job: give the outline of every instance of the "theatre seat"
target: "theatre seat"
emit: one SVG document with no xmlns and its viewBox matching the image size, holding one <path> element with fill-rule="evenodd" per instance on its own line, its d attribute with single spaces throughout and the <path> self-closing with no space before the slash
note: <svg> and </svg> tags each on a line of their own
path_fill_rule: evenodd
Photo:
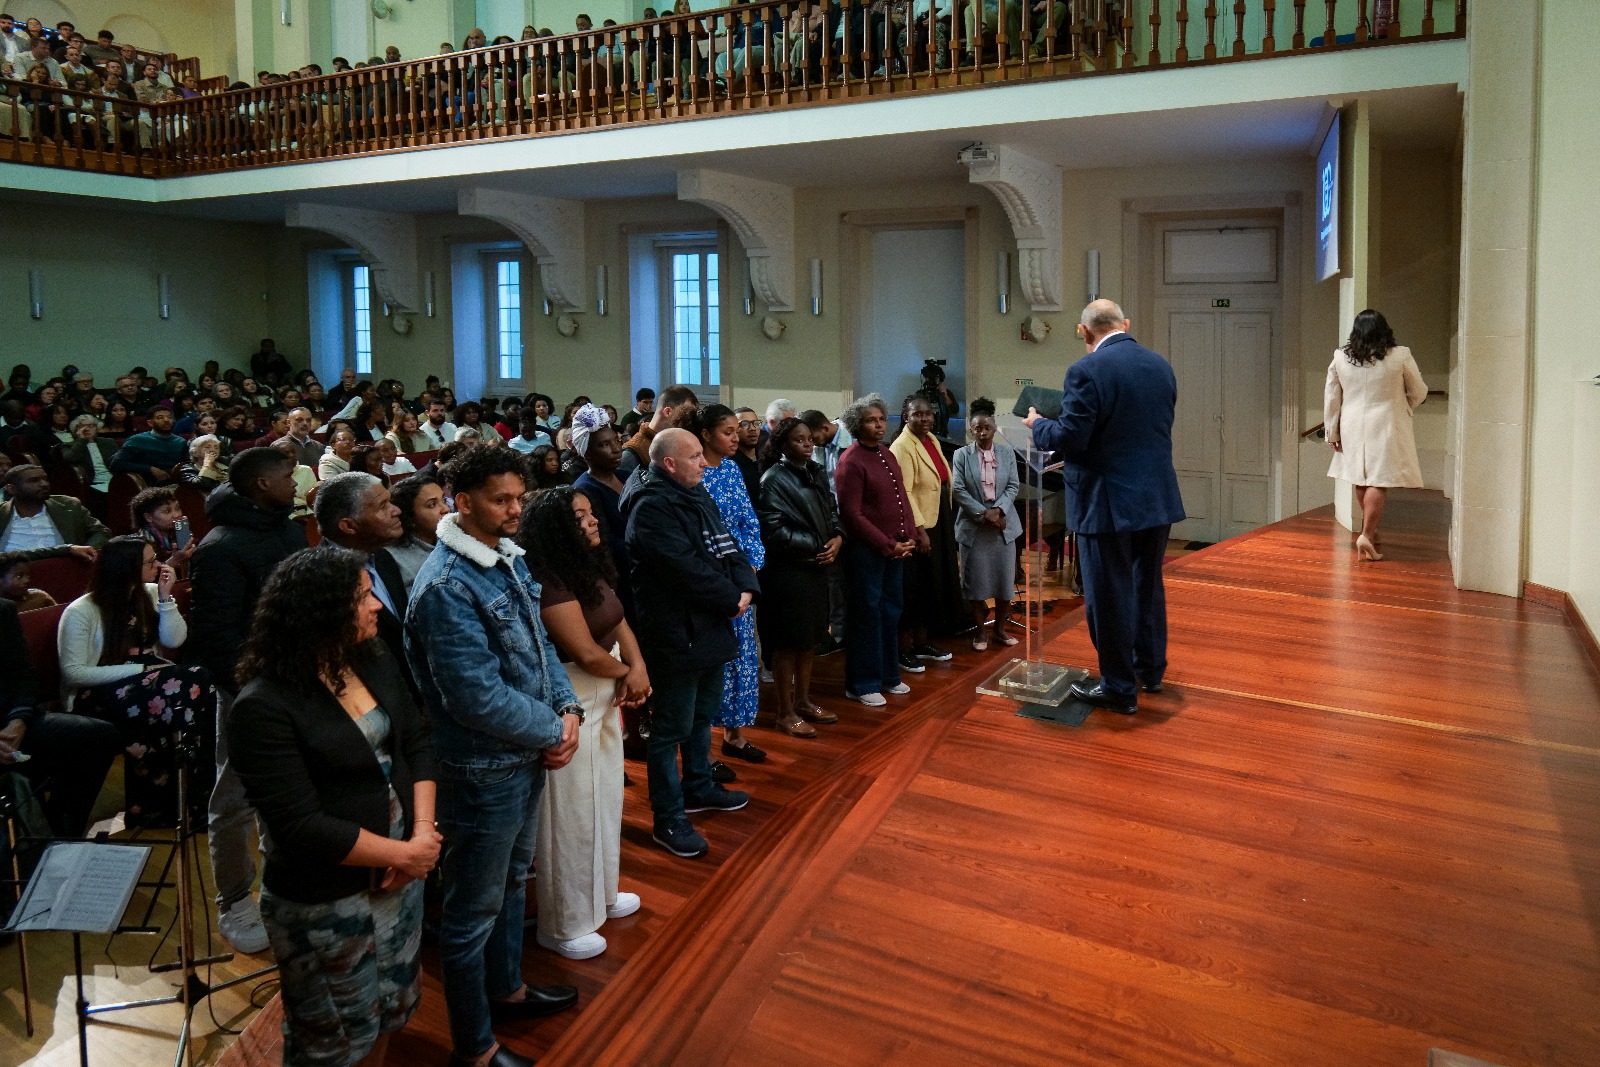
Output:
<svg viewBox="0 0 1600 1067">
<path fill-rule="evenodd" d="M 31 565 L 32 585 L 47 592 L 60 604 L 68 603 L 87 593 L 93 574 L 94 564 L 76 556 L 62 556 L 33 561 Z M 29 611 L 23 615 L 34 614 Z"/>
<path fill-rule="evenodd" d="M 61 683 L 56 637 L 58 624 L 66 605 L 60 604 L 52 607 L 21 613 L 19 619 L 28 653 L 35 675 L 40 703 L 53 709 L 58 708 Z"/>
</svg>

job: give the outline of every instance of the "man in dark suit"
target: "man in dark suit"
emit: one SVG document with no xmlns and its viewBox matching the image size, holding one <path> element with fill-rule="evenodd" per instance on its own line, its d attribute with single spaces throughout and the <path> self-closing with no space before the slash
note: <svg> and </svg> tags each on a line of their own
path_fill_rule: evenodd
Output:
<svg viewBox="0 0 1600 1067">
<path fill-rule="evenodd" d="M 1063 462 L 1063 476 L 1068 490 L 1066 525 L 1076 533 L 1090 635 L 1099 656 L 1100 682 L 1073 684 L 1073 695 L 1087 703 L 1128 715 L 1137 711 L 1137 689 L 1158 693 L 1167 664 L 1165 599 L 1161 570 L 1171 525 L 1185 518 L 1170 450 L 1177 390 L 1174 370 L 1163 357 L 1139 344 L 1128 334 L 1130 324 L 1114 301 L 1097 299 L 1084 309 L 1079 330 L 1089 354 L 1067 370 L 1060 416 L 1047 420 L 1031 407 L 1026 420 L 1037 448 L 1053 451 Z"/>
<path fill-rule="evenodd" d="M 394 657 L 408 687 L 417 695 L 404 648 L 404 621 L 408 605 L 408 589 L 394 558 L 380 549 L 399 542 L 403 534 L 399 508 L 391 502 L 390 492 L 377 477 L 363 472 L 345 472 L 322 481 L 314 503 L 318 529 L 324 539 L 367 556 L 367 569 L 374 595 L 383 606 L 378 618 L 379 636 Z"/>
</svg>

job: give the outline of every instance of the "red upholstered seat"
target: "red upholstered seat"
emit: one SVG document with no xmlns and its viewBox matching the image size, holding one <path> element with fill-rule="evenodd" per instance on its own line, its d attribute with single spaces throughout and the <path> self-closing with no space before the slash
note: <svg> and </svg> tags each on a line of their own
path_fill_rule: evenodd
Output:
<svg viewBox="0 0 1600 1067">
<path fill-rule="evenodd" d="M 94 564 L 76 556 L 60 556 L 33 561 L 30 568 L 33 586 L 47 592 L 60 604 L 66 604 L 87 592 L 92 578 Z"/>
<path fill-rule="evenodd" d="M 53 707 L 58 706 L 61 683 L 56 638 L 58 624 L 65 607 L 64 603 L 52 607 L 20 613 L 19 619 L 35 676 L 41 703 Z"/>
</svg>

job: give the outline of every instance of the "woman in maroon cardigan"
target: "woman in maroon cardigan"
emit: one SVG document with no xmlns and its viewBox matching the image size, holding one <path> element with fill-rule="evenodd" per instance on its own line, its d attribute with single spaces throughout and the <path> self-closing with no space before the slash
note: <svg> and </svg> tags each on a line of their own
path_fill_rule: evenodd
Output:
<svg viewBox="0 0 1600 1067">
<path fill-rule="evenodd" d="M 914 521 L 900 466 L 883 442 L 887 429 L 887 409 L 880 395 L 870 394 L 853 402 L 840 417 L 855 442 L 839 459 L 834 477 L 841 522 L 847 538 L 841 554 L 846 593 L 846 696 L 872 707 L 885 705 L 884 694 L 904 694 L 910 690 L 900 679 L 898 633 L 902 607 L 904 560 L 926 544 L 926 536 Z"/>
</svg>

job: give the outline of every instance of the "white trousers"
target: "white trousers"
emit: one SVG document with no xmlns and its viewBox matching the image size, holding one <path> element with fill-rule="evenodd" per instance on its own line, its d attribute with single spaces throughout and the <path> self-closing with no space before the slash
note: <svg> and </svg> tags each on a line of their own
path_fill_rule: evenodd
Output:
<svg viewBox="0 0 1600 1067">
<path fill-rule="evenodd" d="M 567 766 L 548 773 L 539 805 L 536 888 L 538 907 L 538 931 L 548 939 L 572 940 L 597 931 L 606 920 L 606 907 L 615 902 L 618 888 L 624 774 L 621 711 L 614 703 L 617 680 L 595 677 L 571 662 L 566 667 L 575 695 L 586 711 L 575 756 Z"/>
</svg>

